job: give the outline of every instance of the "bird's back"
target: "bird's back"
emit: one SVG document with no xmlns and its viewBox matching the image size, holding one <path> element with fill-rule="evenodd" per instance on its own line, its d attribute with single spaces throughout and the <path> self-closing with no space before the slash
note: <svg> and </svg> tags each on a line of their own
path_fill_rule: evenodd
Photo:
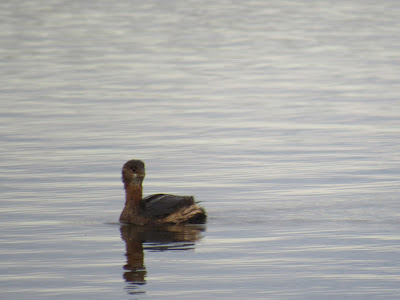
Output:
<svg viewBox="0 0 400 300">
<path fill-rule="evenodd" d="M 195 204 L 194 198 L 191 196 L 180 196 L 168 194 L 154 194 L 144 198 L 143 201 L 145 208 L 146 215 L 153 217 L 158 218 L 169 215 L 183 208 L 189 207 Z"/>
</svg>

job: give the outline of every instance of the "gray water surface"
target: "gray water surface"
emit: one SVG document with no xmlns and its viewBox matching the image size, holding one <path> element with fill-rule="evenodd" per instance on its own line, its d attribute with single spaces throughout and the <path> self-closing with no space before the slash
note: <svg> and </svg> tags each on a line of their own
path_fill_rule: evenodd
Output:
<svg viewBox="0 0 400 300">
<path fill-rule="evenodd" d="M 397 299 L 400 292 L 400 84 L 400 38 L 398 34 L 400 9 L 396 1 L 326 1 L 1 1 L 0 6 L 0 278 L 0 299 Z M 146 163 L 145 194 L 168 193 L 194 195 L 209 214 L 208 225 L 155 229 L 120 226 L 117 221 L 125 200 L 119 169 L 128 159 L 143 159 Z"/>
</svg>

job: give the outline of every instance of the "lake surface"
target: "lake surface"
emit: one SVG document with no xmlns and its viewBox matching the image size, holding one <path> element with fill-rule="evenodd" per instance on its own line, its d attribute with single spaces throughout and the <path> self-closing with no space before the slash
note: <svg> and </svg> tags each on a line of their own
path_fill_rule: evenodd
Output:
<svg viewBox="0 0 400 300">
<path fill-rule="evenodd" d="M 400 67 L 399 5 L 397 1 L 149 1 L 1 1 L 0 6 L 0 190 L 0 299 L 397 299 L 400 292 Z M 117 221 L 125 200 L 119 170 L 128 159 L 143 159 L 147 164 L 144 194 L 167 193 L 195 195 L 210 216 L 206 225 L 159 228 L 120 226 Z"/>
</svg>

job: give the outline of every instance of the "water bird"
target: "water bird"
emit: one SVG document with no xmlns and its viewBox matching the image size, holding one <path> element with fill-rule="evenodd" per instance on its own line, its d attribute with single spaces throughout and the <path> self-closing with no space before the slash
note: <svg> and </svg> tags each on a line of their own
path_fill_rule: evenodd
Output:
<svg viewBox="0 0 400 300">
<path fill-rule="evenodd" d="M 193 196 L 182 196 L 167 194 L 154 194 L 143 198 L 143 189 L 142 185 L 145 175 L 145 165 L 143 161 L 139 160 L 129 160 L 122 166 L 122 181 L 124 185 L 125 193 L 125 206 L 120 216 L 120 222 L 125 223 L 130 223 L 138 225 L 155 224 L 182 224 L 189 223 L 200 224 L 205 223 L 207 217 L 204 209 L 198 205 Z"/>
</svg>

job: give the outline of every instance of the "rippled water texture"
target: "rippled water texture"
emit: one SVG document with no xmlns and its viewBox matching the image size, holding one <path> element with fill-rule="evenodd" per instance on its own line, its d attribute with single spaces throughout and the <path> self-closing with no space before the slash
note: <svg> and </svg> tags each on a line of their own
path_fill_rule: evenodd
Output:
<svg viewBox="0 0 400 300">
<path fill-rule="evenodd" d="M 0 6 L 0 138 L 0 299 L 393 299 L 397 299 L 400 292 L 400 142 L 400 69 L 399 4 L 394 1 L 52 1 L 1 1 Z M 145 194 L 161 192 L 194 195 L 210 215 L 207 225 L 152 228 L 118 225 L 118 218 L 125 200 L 119 173 L 122 164 L 132 158 L 146 161 Z"/>
</svg>

